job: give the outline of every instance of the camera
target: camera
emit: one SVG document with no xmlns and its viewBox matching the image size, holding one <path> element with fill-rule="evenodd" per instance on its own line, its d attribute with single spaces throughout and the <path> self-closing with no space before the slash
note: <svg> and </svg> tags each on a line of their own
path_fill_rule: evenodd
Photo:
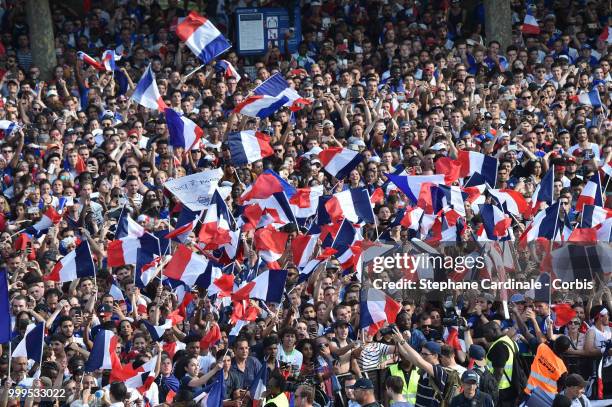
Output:
<svg viewBox="0 0 612 407">
<path fill-rule="evenodd" d="M 396 329 L 396 324 L 391 324 L 379 330 L 379 331 L 381 335 L 389 335 L 393 334 L 393 331 L 395 327 Z"/>
</svg>

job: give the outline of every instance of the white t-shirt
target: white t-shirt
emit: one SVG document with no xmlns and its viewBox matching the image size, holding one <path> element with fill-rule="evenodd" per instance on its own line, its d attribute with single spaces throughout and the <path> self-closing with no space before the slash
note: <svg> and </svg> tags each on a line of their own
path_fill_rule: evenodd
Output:
<svg viewBox="0 0 612 407">
<path fill-rule="evenodd" d="M 286 353 L 282 346 L 278 346 L 278 360 L 282 362 L 288 363 L 292 365 L 292 369 L 294 372 L 298 372 L 302 366 L 303 360 L 303 356 L 301 352 L 296 349 L 289 353 Z"/>
</svg>

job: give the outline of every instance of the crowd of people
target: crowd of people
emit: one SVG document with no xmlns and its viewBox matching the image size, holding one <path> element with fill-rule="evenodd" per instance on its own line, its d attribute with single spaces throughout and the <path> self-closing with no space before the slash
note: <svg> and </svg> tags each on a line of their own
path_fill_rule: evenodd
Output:
<svg viewBox="0 0 612 407">
<path fill-rule="evenodd" d="M 511 1 L 512 43 L 504 46 L 495 38 L 486 38 L 483 1 L 362 0 L 358 1 L 293 1 L 302 30 L 294 53 L 284 43 L 297 33 L 290 29 L 261 56 L 242 56 L 233 47 L 219 57 L 236 68 L 234 74 L 212 62 L 204 64 L 175 33 L 177 23 L 193 9 L 206 16 L 233 42 L 236 7 L 288 7 L 283 1 L 89 1 L 83 10 L 68 9 L 68 2 L 51 2 L 57 65 L 46 80 L 34 60 L 24 0 L 4 0 L 0 2 L 0 128 L 0 257 L 7 276 L 10 328 L 0 356 L 0 407 L 23 405 L 195 406 L 199 404 L 233 407 L 515 406 L 541 399 L 548 406 L 588 406 L 612 396 L 610 368 L 612 353 L 610 270 L 589 266 L 593 289 L 549 291 L 545 299 L 536 290 L 456 291 L 384 290 L 399 308 L 383 324 L 369 325 L 364 294 L 377 278 L 392 282 L 407 276 L 397 267 L 376 275 L 358 254 L 383 243 L 404 251 L 427 247 L 453 257 L 489 253 L 485 269 L 460 275 L 439 266 L 435 275 L 456 280 L 502 279 L 495 260 L 500 257 L 509 277 L 526 280 L 554 270 L 549 243 L 567 230 L 592 229 L 602 244 L 601 226 L 612 211 L 607 180 L 612 177 L 611 52 L 610 3 L 591 0 Z M 229 228 L 243 231 L 232 252 L 200 240 L 200 224 L 182 242 L 166 239 L 186 205 L 164 186 L 168 181 L 217 168 L 223 170 L 219 186 L 232 218 Z M 297 223 L 271 221 L 260 211 L 254 218 L 242 199 L 263 174 L 272 174 L 294 193 L 319 189 L 322 202 L 315 215 Z M 356 262 L 324 249 L 326 233 L 334 240 L 342 218 L 322 224 L 325 196 L 365 189 L 372 202 L 374 220 L 352 226 L 359 237 L 349 244 Z M 277 264 L 287 273 L 280 302 L 230 295 L 275 266 L 262 259 L 258 230 L 281 230 L 288 238 Z M 164 104 L 202 128 L 203 137 L 188 151 L 170 144 L 165 113 L 141 106 L 133 98 L 137 82 L 150 66 Z M 234 277 L 228 293 L 211 293 L 210 284 L 177 285 L 163 271 L 180 244 Z M 306 102 L 298 109 L 281 108 L 263 119 L 241 115 L 237 109 L 254 88 L 278 72 Z M 125 222 L 155 235 L 168 249 L 150 264 L 107 265 L 116 254 L 119 229 Z M 242 166 L 233 165 L 227 135 L 254 128 L 266 136 L 272 151 L 264 158 Z M 327 257 L 306 275 L 291 242 L 311 232 L 315 224 L 321 229 L 317 245 Z M 388 173 L 405 178 L 443 174 L 449 196 L 427 199 L 422 190 L 411 191 L 389 180 Z M 53 277 L 84 245 L 88 245 L 96 274 L 67 281 Z M 324 151 L 339 148 L 360 154 L 360 162 L 342 179 L 331 175 Z M 495 167 L 482 170 L 486 182 L 457 173 L 467 151 L 494 159 Z M 86 62 L 79 52 L 98 58 L 108 49 L 120 56 L 112 73 Z M 38 323 L 44 327 L 43 344 L 38 361 L 29 357 L 29 334 Z M 553 234 L 544 245 L 534 222 L 555 208 Z M 506 221 L 492 233 L 481 205 L 495 208 Z M 100 356 L 95 340 L 111 332 L 114 348 Z M 490 254 L 502 234 L 512 256 Z M 112 359 L 113 368 L 91 368 L 95 358 Z M 603 220 L 586 225 L 587 209 L 603 214 Z M 153 266 L 157 275 L 143 285 L 142 273 Z M 591 259 L 609 254 L 607 246 L 586 254 Z M 525 15 L 533 16 L 540 27 L 525 29 Z M 416 208 L 426 212 L 412 221 L 404 216 Z M 549 174 L 553 179 L 549 199 L 543 198 Z M 50 209 L 59 216 L 41 229 Z M 590 185 L 600 175 L 598 196 Z M 594 196 L 585 206 L 581 196 Z M 422 245 L 409 246 L 415 237 Z"/>
</svg>

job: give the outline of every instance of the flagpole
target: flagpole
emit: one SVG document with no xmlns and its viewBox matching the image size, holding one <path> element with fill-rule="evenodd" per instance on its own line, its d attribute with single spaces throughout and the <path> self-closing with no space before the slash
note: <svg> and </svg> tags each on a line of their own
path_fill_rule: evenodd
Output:
<svg viewBox="0 0 612 407">
<path fill-rule="evenodd" d="M 183 77 L 184 78 L 180 81 L 183 83 L 191 76 L 200 70 L 207 65 L 205 64 L 203 64 L 194 69 L 189 73 Z"/>
</svg>

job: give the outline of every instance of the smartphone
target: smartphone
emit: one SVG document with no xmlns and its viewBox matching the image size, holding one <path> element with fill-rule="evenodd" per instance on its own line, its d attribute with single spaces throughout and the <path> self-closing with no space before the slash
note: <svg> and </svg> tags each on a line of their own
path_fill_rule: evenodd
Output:
<svg viewBox="0 0 612 407">
<path fill-rule="evenodd" d="M 516 143 L 510 143 L 508 149 L 510 151 L 515 151 L 517 150 L 517 146 Z"/>
<path fill-rule="evenodd" d="M 359 98 L 359 89 L 356 87 L 352 87 L 350 93 L 350 98 L 355 101 L 357 101 Z"/>
<path fill-rule="evenodd" d="M 30 207 L 27 209 L 27 213 L 30 214 L 38 214 L 39 212 L 39 208 L 37 207 Z"/>
</svg>

